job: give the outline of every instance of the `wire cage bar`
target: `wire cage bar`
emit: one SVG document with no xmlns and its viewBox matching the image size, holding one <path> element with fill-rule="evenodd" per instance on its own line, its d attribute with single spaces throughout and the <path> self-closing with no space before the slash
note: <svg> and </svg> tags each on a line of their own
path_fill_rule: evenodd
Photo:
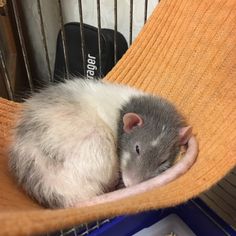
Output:
<svg viewBox="0 0 236 236">
<path fill-rule="evenodd" d="M 117 17 L 118 19 L 117 10 L 117 0 L 114 0 L 114 62 L 117 63 Z"/>
<path fill-rule="evenodd" d="M 3 71 L 3 75 L 5 86 L 7 91 L 8 97 L 10 100 L 14 100 L 14 97 L 11 85 L 9 76 L 8 72 L 4 58 L 2 51 L 1 49 L 0 52 L 0 66 L 2 73 Z"/>
<path fill-rule="evenodd" d="M 22 29 L 22 25 L 21 20 L 19 14 L 18 5 L 17 1 L 13 0 L 11 1 L 12 3 L 13 9 L 16 23 L 17 27 L 17 30 L 20 43 L 22 51 L 24 62 L 26 70 L 27 76 L 28 81 L 30 90 L 32 91 L 34 90 L 34 86 L 33 82 L 32 75 L 30 67 L 29 59 L 26 47 L 26 43 L 24 37 Z"/>
<path fill-rule="evenodd" d="M 69 69 L 68 54 L 68 50 L 67 46 L 65 30 L 64 25 L 64 21 L 62 9 L 62 5 L 61 0 L 58 0 L 59 12 L 60 19 L 61 31 L 62 42 L 64 57 L 65 63 L 65 67 L 66 73 L 65 75 L 67 80 L 69 77 Z"/>
<path fill-rule="evenodd" d="M 148 4 L 148 0 L 145 0 L 144 14 L 144 24 L 145 24 L 147 20 L 147 16 Z"/>
<path fill-rule="evenodd" d="M 47 67 L 49 76 L 49 81 L 52 82 L 53 82 L 53 78 L 52 71 L 49 58 L 49 54 L 48 50 L 47 41 L 45 30 L 44 21 L 42 13 L 41 2 L 40 0 L 37 0 L 37 6 L 38 12 L 40 19 L 40 25 L 42 37 L 42 40 L 45 52 L 45 58 L 47 63 Z"/>
<path fill-rule="evenodd" d="M 101 70 L 102 66 L 101 50 L 101 13 L 100 4 L 100 0 L 97 0 L 97 17 L 98 33 L 98 45 L 99 61 L 99 75 L 101 78 L 102 74 Z"/>
<path fill-rule="evenodd" d="M 84 74 L 86 74 L 86 64 L 85 49 L 85 40 L 84 35 L 83 20 L 83 11 L 82 4 L 81 0 L 78 0 L 79 12 L 80 28 L 81 44 L 82 52 L 82 56 L 83 66 Z"/>
<path fill-rule="evenodd" d="M 132 44 L 133 36 L 133 0 L 130 0 L 130 21 L 129 36 L 129 44 L 131 45 Z"/>
</svg>

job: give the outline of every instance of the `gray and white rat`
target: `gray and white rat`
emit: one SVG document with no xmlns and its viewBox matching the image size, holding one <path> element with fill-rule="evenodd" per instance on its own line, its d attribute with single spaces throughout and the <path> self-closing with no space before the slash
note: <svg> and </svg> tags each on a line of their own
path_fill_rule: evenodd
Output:
<svg viewBox="0 0 236 236">
<path fill-rule="evenodd" d="M 170 103 L 161 98 L 146 94 L 130 87 L 106 82 L 86 79 L 74 79 L 48 87 L 40 91 L 25 101 L 16 126 L 13 132 L 13 140 L 9 153 L 9 168 L 25 191 L 43 205 L 52 208 L 76 206 L 78 202 L 85 201 L 94 197 L 113 190 L 119 180 L 120 163 L 123 181 L 127 187 L 156 176 L 172 164 L 182 143 L 186 143 L 190 136 L 189 128 L 185 124 L 182 117 Z M 118 148 L 119 158 L 117 155 Z"/>
</svg>

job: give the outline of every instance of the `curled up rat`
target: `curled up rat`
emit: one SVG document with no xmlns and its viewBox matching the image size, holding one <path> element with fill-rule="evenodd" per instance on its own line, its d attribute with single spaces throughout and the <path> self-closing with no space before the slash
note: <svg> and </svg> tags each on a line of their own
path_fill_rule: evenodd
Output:
<svg viewBox="0 0 236 236">
<path fill-rule="evenodd" d="M 13 132 L 13 140 L 9 152 L 9 167 L 18 182 L 30 196 L 46 207 L 57 208 L 76 206 L 80 202 L 86 201 L 104 193 L 114 190 L 119 180 L 120 171 L 125 186 L 132 186 L 161 174 L 166 169 L 172 166 L 179 151 L 180 145 L 187 143 L 191 136 L 191 128 L 187 126 L 183 118 L 177 111 L 174 106 L 165 99 L 150 95 L 129 87 L 102 81 L 76 78 L 65 82 L 53 85 L 34 94 L 24 102 L 15 128 Z M 171 177 L 179 175 L 188 169 L 196 156 L 196 149 L 192 157 L 192 162 L 189 162 Z"/>
</svg>

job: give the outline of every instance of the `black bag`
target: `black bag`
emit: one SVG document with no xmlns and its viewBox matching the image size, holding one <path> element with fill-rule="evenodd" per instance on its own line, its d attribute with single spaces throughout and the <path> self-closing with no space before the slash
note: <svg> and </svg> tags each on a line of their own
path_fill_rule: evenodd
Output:
<svg viewBox="0 0 236 236">
<path fill-rule="evenodd" d="M 83 62 L 81 41 L 80 28 L 80 23 L 69 23 L 64 26 L 67 47 L 67 51 L 68 71 L 70 75 L 77 76 L 83 76 L 91 78 L 100 78 L 105 76 L 112 68 L 115 64 L 114 57 L 114 30 L 108 29 L 101 29 L 101 74 L 99 68 L 99 60 L 98 37 L 98 28 L 85 24 L 83 24 L 84 33 L 85 53 L 85 69 L 84 71 Z M 64 56 L 63 45 L 61 32 L 59 32 L 57 40 L 57 44 L 55 64 L 54 73 L 54 80 L 59 81 L 66 75 L 65 59 Z M 121 58 L 128 48 L 127 42 L 124 37 L 121 33 L 117 32 L 117 41 L 116 45 L 117 51 L 117 61 Z"/>
</svg>

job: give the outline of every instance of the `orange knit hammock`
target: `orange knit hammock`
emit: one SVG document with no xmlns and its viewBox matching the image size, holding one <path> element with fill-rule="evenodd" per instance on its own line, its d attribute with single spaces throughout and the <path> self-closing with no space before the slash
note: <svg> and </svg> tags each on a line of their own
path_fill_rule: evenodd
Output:
<svg viewBox="0 0 236 236">
<path fill-rule="evenodd" d="M 134 213 L 150 209 L 154 209 L 176 205 L 182 203 L 208 189 L 228 173 L 236 164 L 236 93 L 235 89 L 236 67 L 236 0 L 162 0 L 131 47 L 106 78 L 107 80 L 127 84 L 167 98 L 174 103 L 177 107 L 187 118 L 199 142 L 199 154 L 196 162 L 188 172 L 172 182 L 160 188 L 152 189 L 146 192 L 108 203 L 91 206 L 77 208 L 54 210 L 46 210 L 27 197 L 25 193 L 17 187 L 7 169 L 7 157 L 6 152 L 10 139 L 9 131 L 14 122 L 16 112 L 20 105 L 0 98 L 0 222 L 1 227 L 0 234 L 5 235 L 22 235 L 48 232 L 99 219 L 122 214 Z"/>
</svg>

